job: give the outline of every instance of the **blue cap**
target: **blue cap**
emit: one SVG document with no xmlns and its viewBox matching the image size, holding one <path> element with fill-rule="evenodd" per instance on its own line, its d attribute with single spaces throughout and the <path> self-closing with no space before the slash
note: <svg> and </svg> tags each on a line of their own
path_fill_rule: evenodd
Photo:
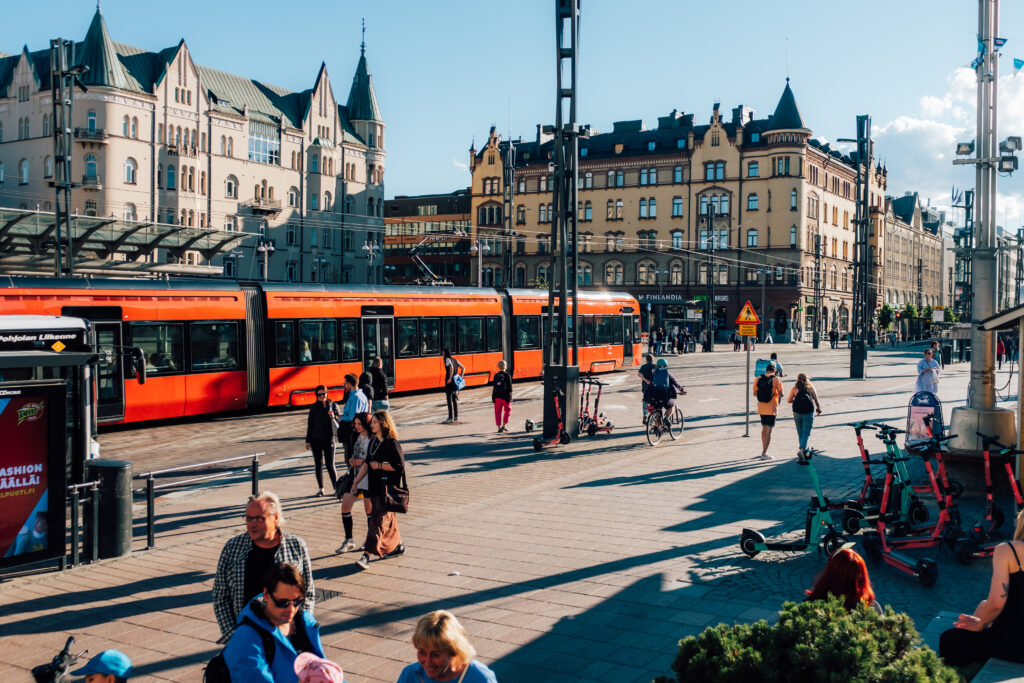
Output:
<svg viewBox="0 0 1024 683">
<path fill-rule="evenodd" d="M 118 678 L 129 678 L 133 668 L 131 660 L 122 652 L 112 649 L 101 652 L 90 660 L 83 668 L 70 672 L 76 676 L 87 676 L 92 674 L 113 675 Z"/>
</svg>

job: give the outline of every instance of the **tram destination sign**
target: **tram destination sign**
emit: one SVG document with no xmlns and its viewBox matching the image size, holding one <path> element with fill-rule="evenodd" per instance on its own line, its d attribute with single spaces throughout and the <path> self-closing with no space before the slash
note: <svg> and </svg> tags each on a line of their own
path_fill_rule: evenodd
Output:
<svg viewBox="0 0 1024 683">
<path fill-rule="evenodd" d="M 34 330 L 11 330 L 0 332 L 0 352 L 37 350 L 35 351 L 79 351 L 88 350 L 85 337 L 85 330 L 66 329 L 46 330 Z"/>
</svg>

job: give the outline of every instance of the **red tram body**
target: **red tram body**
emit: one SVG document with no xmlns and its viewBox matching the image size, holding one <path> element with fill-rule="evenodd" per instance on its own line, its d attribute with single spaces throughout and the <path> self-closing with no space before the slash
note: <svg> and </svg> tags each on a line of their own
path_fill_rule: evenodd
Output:
<svg viewBox="0 0 1024 683">
<path fill-rule="evenodd" d="M 501 290 L 482 288 L 374 287 L 285 283 L 239 283 L 223 281 L 20 278 L 0 278 L 0 315 L 27 314 L 69 315 L 93 321 L 101 351 L 118 347 L 140 347 L 147 360 L 147 383 L 139 385 L 121 354 L 111 353 L 102 356 L 97 374 L 99 424 L 126 423 L 267 407 L 308 405 L 315 400 L 313 390 L 319 383 L 328 387 L 332 398 L 342 399 L 345 373 L 360 373 L 374 357 L 381 356 L 395 393 L 440 388 L 445 380 L 441 352 L 448 347 L 465 366 L 467 386 L 488 384 L 499 360 L 505 359 L 516 379 L 542 376 L 542 337 L 547 315 L 547 293 L 536 290 Z M 639 304 L 626 293 L 580 292 L 580 372 L 604 372 L 639 363 Z"/>
</svg>

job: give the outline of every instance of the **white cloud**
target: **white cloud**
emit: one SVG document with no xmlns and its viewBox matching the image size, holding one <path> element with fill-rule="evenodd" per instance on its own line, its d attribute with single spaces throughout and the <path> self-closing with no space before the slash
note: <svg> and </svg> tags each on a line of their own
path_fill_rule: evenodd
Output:
<svg viewBox="0 0 1024 683">
<path fill-rule="evenodd" d="M 453 157 L 452 162 L 453 166 L 460 169 L 464 171 L 468 171 L 468 164 L 464 162 L 459 161 Z"/>
</svg>

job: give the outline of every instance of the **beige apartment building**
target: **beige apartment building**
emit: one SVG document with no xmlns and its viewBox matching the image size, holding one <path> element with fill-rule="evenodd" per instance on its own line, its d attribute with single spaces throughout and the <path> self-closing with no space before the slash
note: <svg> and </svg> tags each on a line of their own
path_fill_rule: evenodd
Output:
<svg viewBox="0 0 1024 683">
<path fill-rule="evenodd" d="M 154 52 L 113 41 L 98 8 L 83 41 L 75 46 L 77 61 L 90 69 L 81 79 L 88 92 L 74 92 L 73 214 L 114 218 L 113 228 L 128 231 L 146 223 L 253 233 L 238 247 L 207 262 L 198 251 L 185 252 L 182 259 L 197 266 L 212 266 L 230 277 L 310 282 L 381 282 L 382 265 L 385 128 L 362 46 L 346 101 L 337 100 L 326 65 L 321 64 L 310 89 L 295 92 L 198 64 L 185 42 Z M 0 207 L 46 212 L 53 210 L 53 133 L 49 49 L 31 52 L 26 47 L 19 55 L 0 55 Z M 170 257 L 159 248 L 147 258 L 160 262 Z M 109 258 L 133 258 L 132 254 L 111 254 Z"/>
<path fill-rule="evenodd" d="M 943 245 L 940 222 L 926 220 L 918 194 L 909 192 L 899 198 L 885 197 L 884 232 L 884 270 L 882 275 L 883 301 L 896 309 L 902 309 L 910 302 L 920 311 L 929 306 L 941 306 L 943 299 L 943 279 L 942 275 Z"/>
<path fill-rule="evenodd" d="M 697 124 L 695 115 L 673 111 L 648 130 L 641 121 L 616 122 L 609 134 L 590 129 L 580 142 L 579 202 L 578 209 L 580 265 L 577 279 L 582 286 L 629 291 L 641 302 L 645 327 L 687 325 L 698 331 L 709 296 L 708 279 L 714 279 L 713 309 L 720 338 L 728 335 L 743 304 L 749 299 L 777 341 L 809 337 L 815 315 L 821 315 L 823 329 L 849 330 L 852 316 L 856 166 L 852 158 L 810 137 L 788 81 L 772 115 L 759 119 L 752 108 L 738 105 L 727 116 L 716 103 L 707 122 Z M 501 274 L 501 258 L 484 259 L 484 280 L 521 286 L 546 286 L 550 269 L 551 174 L 552 142 L 539 128 L 535 141 L 515 141 L 513 273 Z M 501 242 L 503 177 L 499 135 L 493 128 L 481 150 L 470 149 L 475 239 Z M 877 164 L 869 171 L 871 217 L 882 214 L 888 171 Z M 815 239 L 821 238 L 822 301 L 818 305 L 814 297 Z M 871 248 L 877 271 L 881 268 L 878 230 L 872 231 Z M 876 306 L 882 301 L 876 287 Z"/>
</svg>

